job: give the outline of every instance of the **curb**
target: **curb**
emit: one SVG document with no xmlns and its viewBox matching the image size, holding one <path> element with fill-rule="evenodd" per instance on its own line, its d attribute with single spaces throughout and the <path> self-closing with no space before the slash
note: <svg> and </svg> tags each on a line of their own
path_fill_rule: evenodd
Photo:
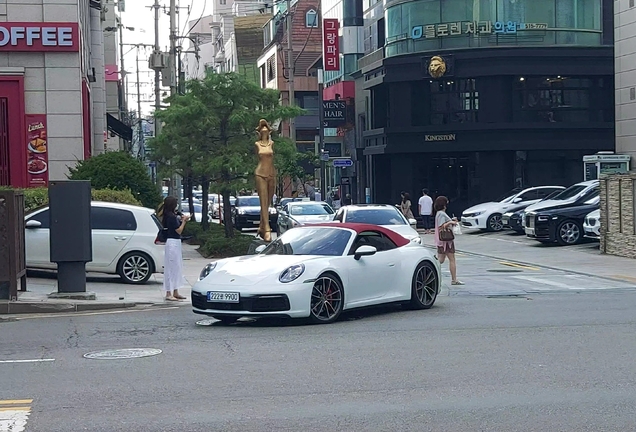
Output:
<svg viewBox="0 0 636 432">
<path fill-rule="evenodd" d="M 598 278 L 615 282 L 628 283 L 634 284 L 634 280 L 631 280 L 599 275 L 591 273 L 573 270 L 530 262 L 523 262 L 491 255 L 483 254 L 457 249 L 458 252 L 468 255 L 504 261 L 520 265 L 527 265 L 550 270 L 566 272 L 579 275 Z M 435 250 L 435 246 L 424 245 L 429 248 Z"/>
<path fill-rule="evenodd" d="M 35 302 L 7 301 L 0 301 L 0 315 L 17 314 L 62 313 L 96 311 L 101 310 L 124 309 L 149 304 L 147 303 L 58 303 Z"/>
</svg>

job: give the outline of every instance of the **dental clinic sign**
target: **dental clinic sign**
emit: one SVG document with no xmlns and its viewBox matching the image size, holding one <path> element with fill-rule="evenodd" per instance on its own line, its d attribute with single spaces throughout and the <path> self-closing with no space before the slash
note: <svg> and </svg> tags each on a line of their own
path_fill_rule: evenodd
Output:
<svg viewBox="0 0 636 432">
<path fill-rule="evenodd" d="M 79 28 L 78 23 L 0 23 L 0 52 L 5 52 L 9 51 L 18 52 L 75 52 L 79 51 Z"/>
</svg>

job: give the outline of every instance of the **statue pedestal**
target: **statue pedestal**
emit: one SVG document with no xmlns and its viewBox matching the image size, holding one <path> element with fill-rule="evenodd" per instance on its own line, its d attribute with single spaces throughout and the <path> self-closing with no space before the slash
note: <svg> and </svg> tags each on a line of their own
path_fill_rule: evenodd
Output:
<svg viewBox="0 0 636 432">
<path fill-rule="evenodd" d="M 251 243 L 248 248 L 248 250 L 247 254 L 249 255 L 256 254 L 256 249 L 260 246 L 267 246 L 269 243 L 257 237 Z"/>
</svg>

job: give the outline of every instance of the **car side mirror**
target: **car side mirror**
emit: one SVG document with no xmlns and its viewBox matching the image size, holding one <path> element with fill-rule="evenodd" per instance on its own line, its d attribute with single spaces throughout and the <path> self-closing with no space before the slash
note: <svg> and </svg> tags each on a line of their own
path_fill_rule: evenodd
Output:
<svg viewBox="0 0 636 432">
<path fill-rule="evenodd" d="M 355 260 L 359 260 L 361 257 L 366 256 L 370 256 L 374 255 L 377 251 L 375 247 L 367 245 L 362 245 L 355 251 L 354 258 Z"/>
<path fill-rule="evenodd" d="M 411 217 L 408 221 L 410 225 L 415 226 L 417 225 L 417 220 L 412 218 Z"/>
<path fill-rule="evenodd" d="M 41 228 L 42 225 L 41 222 L 40 222 L 36 220 L 30 220 L 26 222 L 25 227 L 28 229 L 34 229 Z"/>
<path fill-rule="evenodd" d="M 514 200 L 511 202 L 516 203 L 522 202 L 522 198 L 520 197 L 516 197 L 518 198 L 512 199 Z"/>
<path fill-rule="evenodd" d="M 262 245 L 258 246 L 255 250 L 255 253 L 258 254 L 259 254 L 265 250 L 266 249 L 266 245 Z"/>
</svg>

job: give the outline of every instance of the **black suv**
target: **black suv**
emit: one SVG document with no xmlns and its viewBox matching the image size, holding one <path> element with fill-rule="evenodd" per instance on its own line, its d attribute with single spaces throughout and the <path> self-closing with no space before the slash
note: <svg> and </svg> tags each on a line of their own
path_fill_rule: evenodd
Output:
<svg viewBox="0 0 636 432">
<path fill-rule="evenodd" d="M 232 210 L 232 219 L 235 229 L 242 231 L 243 229 L 258 228 L 260 223 L 260 200 L 258 196 L 240 196 L 236 198 L 236 203 Z M 270 226 L 272 231 L 276 232 L 277 226 L 277 218 L 278 216 L 275 208 L 270 206 L 269 211 Z"/>
</svg>

